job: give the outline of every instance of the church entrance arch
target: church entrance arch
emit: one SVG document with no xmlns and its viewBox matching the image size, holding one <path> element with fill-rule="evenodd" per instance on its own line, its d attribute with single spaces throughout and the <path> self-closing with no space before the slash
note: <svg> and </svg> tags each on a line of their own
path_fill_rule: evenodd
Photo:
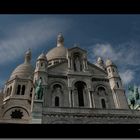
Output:
<svg viewBox="0 0 140 140">
<path fill-rule="evenodd" d="M 81 81 L 78 81 L 74 84 L 78 94 L 78 105 L 81 106 L 85 106 L 84 99 L 84 93 L 86 85 L 85 83 Z"/>
</svg>

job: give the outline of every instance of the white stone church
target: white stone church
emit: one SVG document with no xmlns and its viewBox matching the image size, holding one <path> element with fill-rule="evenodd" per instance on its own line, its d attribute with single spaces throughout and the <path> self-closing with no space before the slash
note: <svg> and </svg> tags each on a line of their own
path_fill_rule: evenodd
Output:
<svg viewBox="0 0 140 140">
<path fill-rule="evenodd" d="M 97 60 L 96 64 L 90 63 L 87 59 L 87 51 L 82 49 L 77 46 L 70 48 L 66 48 L 64 45 L 64 38 L 62 34 L 58 34 L 56 46 L 52 49 L 46 54 L 42 53 L 37 59 L 35 69 L 31 63 L 31 50 L 27 50 L 23 63 L 16 67 L 13 71 L 10 77 L 5 84 L 5 86 L 0 96 L 0 123 L 26 123 L 33 124 L 31 123 L 58 124 L 93 124 L 97 123 L 101 124 L 108 123 L 115 124 L 122 123 L 132 123 L 136 124 L 140 123 L 140 111 L 132 110 L 129 108 L 120 76 L 116 65 L 110 60 L 106 60 L 106 64 L 100 57 Z"/>
</svg>

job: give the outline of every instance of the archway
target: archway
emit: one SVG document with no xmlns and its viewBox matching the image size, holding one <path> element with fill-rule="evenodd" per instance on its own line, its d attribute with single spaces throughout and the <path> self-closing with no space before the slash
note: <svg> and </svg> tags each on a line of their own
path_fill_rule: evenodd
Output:
<svg viewBox="0 0 140 140">
<path fill-rule="evenodd" d="M 84 82 L 80 81 L 79 81 L 75 83 L 75 87 L 77 91 L 78 95 L 78 105 L 81 106 L 85 106 L 84 99 L 84 92 L 86 85 Z"/>
<path fill-rule="evenodd" d="M 57 107 L 61 107 L 65 104 L 62 103 L 64 103 L 63 98 L 63 90 L 61 85 L 56 83 L 57 84 L 55 84 L 51 87 L 53 88 L 52 91 L 52 106 Z"/>
<path fill-rule="evenodd" d="M 106 104 L 105 99 L 101 99 L 101 104 L 103 109 L 106 109 Z"/>
</svg>

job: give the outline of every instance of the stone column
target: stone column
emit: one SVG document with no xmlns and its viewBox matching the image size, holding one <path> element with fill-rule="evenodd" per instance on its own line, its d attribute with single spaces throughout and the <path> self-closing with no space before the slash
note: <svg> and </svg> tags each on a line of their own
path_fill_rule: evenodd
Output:
<svg viewBox="0 0 140 140">
<path fill-rule="evenodd" d="M 71 94 L 71 90 L 69 90 L 69 107 L 72 107 L 72 99 Z"/>
<path fill-rule="evenodd" d="M 71 59 L 69 55 L 68 60 L 68 69 L 71 69 Z"/>
<path fill-rule="evenodd" d="M 87 65 L 87 61 L 85 59 L 85 68 L 88 69 Z"/>
<path fill-rule="evenodd" d="M 72 107 L 75 107 L 75 91 L 73 89 L 71 93 L 72 96 L 71 100 L 72 98 Z"/>
<path fill-rule="evenodd" d="M 72 56 L 70 60 L 72 61 L 70 61 L 71 63 L 71 70 L 74 70 L 73 61 L 73 59 Z"/>
<path fill-rule="evenodd" d="M 85 72 L 86 68 L 85 59 L 83 59 L 83 69 Z"/>
<path fill-rule="evenodd" d="M 91 97 L 91 92 L 88 90 L 87 89 L 88 93 L 89 103 L 89 107 L 92 108 L 92 104 Z"/>
<path fill-rule="evenodd" d="M 16 95 L 17 82 L 17 78 L 16 77 L 13 83 L 13 87 L 12 92 L 10 96 L 12 96 Z"/>
<path fill-rule="evenodd" d="M 83 66 L 84 70 L 87 70 L 87 61 L 85 60 L 87 60 L 85 55 L 84 57 L 83 55 Z"/>
<path fill-rule="evenodd" d="M 91 91 L 90 94 L 91 92 L 91 96 L 92 108 L 95 108 L 95 104 L 94 97 L 93 93 L 95 92 Z"/>
<path fill-rule="evenodd" d="M 26 86 L 25 87 L 25 92 L 24 96 L 25 96 L 30 99 L 30 95 L 31 85 L 31 81 L 28 81 Z"/>
</svg>

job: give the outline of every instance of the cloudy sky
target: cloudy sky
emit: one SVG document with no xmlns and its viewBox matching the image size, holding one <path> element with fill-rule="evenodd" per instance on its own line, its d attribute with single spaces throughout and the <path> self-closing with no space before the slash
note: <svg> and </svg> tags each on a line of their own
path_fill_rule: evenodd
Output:
<svg viewBox="0 0 140 140">
<path fill-rule="evenodd" d="M 67 14 L 61 15 L 30 15 L 0 15 L 0 89 L 4 86 L 5 81 L 9 78 L 11 73 L 15 68 L 15 67 L 23 62 L 24 58 L 24 54 L 30 47 L 32 51 L 32 64 L 34 65 L 37 57 L 40 53 L 45 52 L 56 46 L 56 38 L 58 33 L 61 32 L 63 33 L 65 40 L 65 47 L 70 48 L 76 43 L 80 45 L 80 47 L 86 49 L 88 53 L 88 58 L 90 62 L 94 63 L 99 55 L 105 60 L 108 58 L 112 59 L 117 66 L 123 81 L 124 86 L 127 90 L 128 86 L 134 84 L 140 87 L 140 50 L 140 15 L 103 15 L 98 14 L 96 15 L 65 15 Z"/>
</svg>

